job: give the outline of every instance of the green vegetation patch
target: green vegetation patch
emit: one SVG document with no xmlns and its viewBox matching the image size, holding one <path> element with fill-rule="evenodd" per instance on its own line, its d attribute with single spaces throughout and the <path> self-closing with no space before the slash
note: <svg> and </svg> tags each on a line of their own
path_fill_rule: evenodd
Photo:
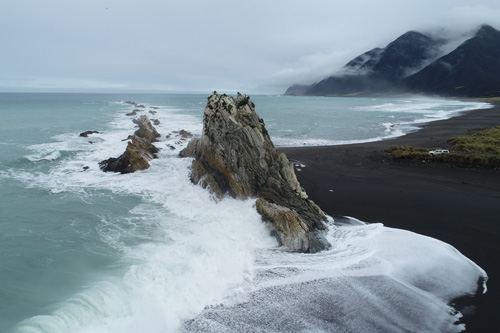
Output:
<svg viewBox="0 0 500 333">
<path fill-rule="evenodd" d="M 261 130 L 263 134 L 263 135 L 268 136 L 269 136 L 269 134 L 265 126 L 264 120 L 260 118 L 259 117 L 259 121 L 261 124 Z"/>
<path fill-rule="evenodd" d="M 449 139 L 446 142 L 452 146 L 451 152 L 434 155 L 429 154 L 429 151 L 439 149 L 437 148 L 424 148 L 408 146 L 391 146 L 386 150 L 393 158 L 400 159 L 405 159 L 423 161 L 436 161 L 455 165 L 468 166 L 491 167 L 496 168 L 500 167 L 500 125 L 489 129 L 480 131 L 470 135 L 462 136 Z"/>
<path fill-rule="evenodd" d="M 269 134 L 264 124 L 261 124 L 261 128 L 262 132 L 265 136 L 269 136 Z"/>
<path fill-rule="evenodd" d="M 249 97 L 248 96 L 244 98 L 239 101 L 237 106 L 240 107 L 247 105 L 249 101 Z"/>
<path fill-rule="evenodd" d="M 450 144 L 453 145 L 453 149 L 459 151 L 471 154 L 490 154 L 500 156 L 500 125 L 489 129 L 477 132 L 473 134 L 459 137 L 452 138 L 446 141 Z"/>
<path fill-rule="evenodd" d="M 417 147 L 407 146 L 392 146 L 385 150 L 395 158 L 399 159 L 400 158 L 404 159 L 423 160 L 429 160 L 433 157 L 429 153 L 430 149 Z"/>
</svg>

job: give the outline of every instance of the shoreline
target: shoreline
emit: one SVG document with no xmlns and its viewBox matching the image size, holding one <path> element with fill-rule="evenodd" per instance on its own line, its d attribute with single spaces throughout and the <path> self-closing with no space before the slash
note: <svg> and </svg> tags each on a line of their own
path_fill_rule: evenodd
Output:
<svg viewBox="0 0 500 333">
<path fill-rule="evenodd" d="M 499 325 L 500 321 L 496 313 L 500 296 L 500 266 L 496 263 L 500 253 L 500 195 L 500 170 L 459 168 L 437 163 L 424 163 L 413 161 L 394 161 L 383 152 L 392 145 L 448 148 L 447 139 L 500 125 L 500 103 L 492 103 L 493 108 L 468 111 L 451 118 L 423 124 L 420 130 L 395 138 L 379 141 L 344 145 L 279 148 L 290 160 L 306 166 L 295 174 L 311 199 L 336 220 L 349 216 L 367 222 L 379 222 L 388 227 L 404 229 L 441 240 L 451 245 L 485 270 L 489 277 L 487 294 L 475 296 L 472 303 L 476 310 L 473 315 L 463 314 L 468 332 L 483 332 Z"/>
</svg>

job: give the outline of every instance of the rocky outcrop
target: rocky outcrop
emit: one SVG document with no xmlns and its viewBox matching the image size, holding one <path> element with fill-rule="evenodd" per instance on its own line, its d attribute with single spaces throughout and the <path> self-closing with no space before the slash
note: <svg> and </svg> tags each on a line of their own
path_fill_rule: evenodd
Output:
<svg viewBox="0 0 500 333">
<path fill-rule="evenodd" d="M 148 142 L 150 143 L 158 141 L 157 138 L 161 136 L 154 127 L 151 123 L 149 119 L 146 115 L 143 115 L 137 119 L 134 119 L 133 122 L 138 125 L 139 129 L 134 133 L 134 135 L 144 139 Z"/>
<path fill-rule="evenodd" d="M 281 244 L 298 251 L 307 252 L 316 252 L 330 247 L 323 234 L 326 228 L 324 222 L 326 218 L 320 208 L 309 199 L 297 180 L 291 163 L 285 154 L 277 152 L 270 138 L 263 121 L 255 111 L 255 106 L 246 95 L 238 94 L 237 98 L 215 93 L 209 98 L 204 114 L 203 134 L 201 138 L 192 139 L 180 155 L 184 157 L 193 157 L 191 178 L 194 183 L 198 183 L 219 198 L 228 195 L 238 198 L 258 198 L 256 208 Z"/>
<path fill-rule="evenodd" d="M 101 170 L 108 172 L 130 173 L 139 170 L 144 170 L 150 167 L 149 161 L 154 158 L 156 158 L 156 153 L 160 150 L 151 143 L 155 142 L 160 135 L 153 126 L 146 115 L 142 115 L 140 118 L 132 120 L 140 127 L 132 136 L 128 136 L 131 141 L 129 141 L 125 152 L 117 158 L 110 158 L 99 163 Z"/>
<path fill-rule="evenodd" d="M 130 111 L 132 112 L 126 113 L 126 116 L 133 116 L 137 115 L 137 112 L 141 112 L 143 110 L 137 109 L 133 109 L 135 110 Z"/>
<path fill-rule="evenodd" d="M 86 131 L 79 134 L 80 137 L 88 137 L 88 135 L 94 134 L 98 134 L 101 132 L 96 131 L 88 130 L 90 131 Z"/>
</svg>

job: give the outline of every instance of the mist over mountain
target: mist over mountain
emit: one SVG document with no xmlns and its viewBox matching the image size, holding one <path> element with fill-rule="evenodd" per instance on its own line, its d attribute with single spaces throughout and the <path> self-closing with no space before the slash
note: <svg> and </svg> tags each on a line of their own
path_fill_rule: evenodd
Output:
<svg viewBox="0 0 500 333">
<path fill-rule="evenodd" d="M 429 93 L 448 96 L 487 97 L 500 96 L 500 32 L 487 25 L 481 27 L 474 37 L 466 41 L 453 51 L 433 62 L 420 71 L 404 79 L 404 81 L 408 90 L 415 92 Z"/>
<path fill-rule="evenodd" d="M 443 55 L 442 51 L 447 42 L 444 38 L 430 36 L 414 31 L 410 31 L 400 36 L 384 48 L 375 48 L 351 60 L 337 73 L 311 85 L 303 85 L 297 84 L 287 88 L 286 95 L 350 96 L 408 93 L 422 93 L 446 96 L 469 97 L 483 97 L 500 96 L 500 32 L 487 25 L 483 25 L 471 38 L 462 43 L 452 51 Z"/>
</svg>

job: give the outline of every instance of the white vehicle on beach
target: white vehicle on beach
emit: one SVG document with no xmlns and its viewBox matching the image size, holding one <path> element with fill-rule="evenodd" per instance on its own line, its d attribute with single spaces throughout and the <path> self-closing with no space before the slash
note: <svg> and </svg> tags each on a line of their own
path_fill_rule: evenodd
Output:
<svg viewBox="0 0 500 333">
<path fill-rule="evenodd" d="M 449 153 L 449 150 L 445 149 L 437 149 L 439 150 L 435 150 L 429 151 L 429 154 L 433 156 L 436 155 L 445 153 Z"/>
</svg>

